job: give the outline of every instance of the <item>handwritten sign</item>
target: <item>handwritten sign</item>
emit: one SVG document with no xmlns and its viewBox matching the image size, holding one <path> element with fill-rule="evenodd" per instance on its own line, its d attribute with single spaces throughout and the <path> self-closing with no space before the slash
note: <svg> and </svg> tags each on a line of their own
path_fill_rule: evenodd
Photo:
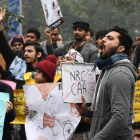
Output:
<svg viewBox="0 0 140 140">
<path fill-rule="evenodd" d="M 42 5 L 46 21 L 47 25 L 51 28 L 49 29 L 52 30 L 59 26 L 63 23 L 64 23 L 62 14 L 60 8 L 60 7 L 57 0 L 41 0 Z"/>
<path fill-rule="evenodd" d="M 137 80 L 135 84 L 135 88 L 134 101 L 133 103 L 134 107 L 134 112 L 135 122 L 139 122 L 140 120 L 140 80 Z"/>
<path fill-rule="evenodd" d="M 82 103 L 81 98 L 82 94 L 84 96 L 87 103 L 91 103 L 93 95 L 94 90 L 95 88 L 96 80 L 95 73 L 92 72 L 93 64 L 77 63 L 62 63 L 62 80 L 63 94 L 63 98 L 64 102 L 75 103 Z"/>
<path fill-rule="evenodd" d="M 69 103 L 63 103 L 62 94 L 62 90 L 60 90 L 59 83 L 46 83 L 42 84 L 30 85 L 25 85 L 23 86 L 24 92 L 25 90 L 27 104 L 30 111 L 28 116 L 26 118 L 25 129 L 27 133 L 26 134 L 28 140 L 71 140 L 71 138 L 76 128 L 80 121 L 80 117 L 78 112 L 75 107 L 71 107 Z"/>
<path fill-rule="evenodd" d="M 34 75 L 33 72 L 27 72 L 29 73 L 24 73 L 23 75 L 25 82 L 25 84 L 35 84 L 35 80 L 33 79 Z"/>
<path fill-rule="evenodd" d="M 25 99 L 25 95 L 23 89 L 16 89 L 18 90 L 14 90 L 14 103 L 15 107 L 14 108 L 16 113 L 16 117 L 14 121 L 10 123 L 15 124 L 24 124 L 25 122 L 25 117 L 23 109 L 24 111 L 24 107 L 26 103 Z"/>
<path fill-rule="evenodd" d="M 9 100 L 9 93 L 4 93 L 0 92 L 0 140 L 2 140 L 3 133 L 4 123 L 5 118 L 6 110 L 7 101 Z"/>
<path fill-rule="evenodd" d="M 61 78 L 61 68 L 59 67 L 56 68 L 56 73 L 54 79 L 54 83 L 58 82 Z"/>
</svg>

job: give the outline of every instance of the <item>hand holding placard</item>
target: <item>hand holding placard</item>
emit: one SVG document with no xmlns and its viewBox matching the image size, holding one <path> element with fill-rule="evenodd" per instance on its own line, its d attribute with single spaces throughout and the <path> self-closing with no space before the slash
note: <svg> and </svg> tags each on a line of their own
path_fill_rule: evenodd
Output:
<svg viewBox="0 0 140 140">
<path fill-rule="evenodd" d="M 87 105 L 84 97 L 82 95 L 81 97 L 82 103 L 77 103 L 76 106 L 77 109 L 80 114 L 81 115 L 85 114 L 87 110 Z"/>
<path fill-rule="evenodd" d="M 51 41 L 52 37 L 51 39 L 51 32 L 49 27 L 46 27 L 45 31 L 44 31 L 46 39 L 48 40 L 46 41 Z"/>
<path fill-rule="evenodd" d="M 12 102 L 8 101 L 7 104 L 6 109 L 6 113 L 8 113 L 12 111 L 13 107 L 13 106 Z"/>
</svg>

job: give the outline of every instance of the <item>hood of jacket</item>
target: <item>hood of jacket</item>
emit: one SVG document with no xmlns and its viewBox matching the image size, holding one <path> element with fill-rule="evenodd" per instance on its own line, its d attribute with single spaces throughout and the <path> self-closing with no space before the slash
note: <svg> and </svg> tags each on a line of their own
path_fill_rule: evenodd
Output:
<svg viewBox="0 0 140 140">
<path fill-rule="evenodd" d="M 138 76 L 137 73 L 136 67 L 134 66 L 130 60 L 126 59 L 123 60 L 121 60 L 114 63 L 111 68 L 113 67 L 124 66 L 128 67 L 130 69 L 134 76 L 136 82 Z"/>
</svg>

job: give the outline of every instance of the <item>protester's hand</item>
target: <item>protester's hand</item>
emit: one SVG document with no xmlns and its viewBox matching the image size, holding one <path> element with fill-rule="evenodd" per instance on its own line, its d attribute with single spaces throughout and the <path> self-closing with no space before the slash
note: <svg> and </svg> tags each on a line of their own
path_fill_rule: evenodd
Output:
<svg viewBox="0 0 140 140">
<path fill-rule="evenodd" d="M 77 109 L 80 114 L 81 115 L 85 113 L 86 113 L 87 109 L 87 107 L 85 99 L 82 95 L 81 97 L 82 101 L 82 103 L 77 103 L 76 106 Z"/>
<path fill-rule="evenodd" d="M 24 114 L 27 115 L 29 114 L 29 110 L 27 105 L 25 105 L 24 110 Z"/>
<path fill-rule="evenodd" d="M 4 8 L 3 10 L 1 6 L 0 9 L 0 22 L 1 24 L 4 19 L 6 11 Z"/>
<path fill-rule="evenodd" d="M 13 108 L 13 106 L 12 102 L 8 101 L 7 100 L 6 112 L 7 113 L 11 112 Z"/>
<path fill-rule="evenodd" d="M 51 36 L 51 32 L 49 27 L 46 27 L 45 31 L 44 31 L 46 39 L 49 41 L 52 39 Z"/>
</svg>

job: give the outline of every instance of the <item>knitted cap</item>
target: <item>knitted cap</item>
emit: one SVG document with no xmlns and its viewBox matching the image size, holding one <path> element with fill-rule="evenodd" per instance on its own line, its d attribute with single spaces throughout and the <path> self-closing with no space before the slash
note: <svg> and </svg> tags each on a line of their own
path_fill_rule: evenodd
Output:
<svg viewBox="0 0 140 140">
<path fill-rule="evenodd" d="M 23 44 L 25 43 L 25 40 L 23 36 L 19 35 L 16 35 L 12 37 L 9 42 L 9 46 L 12 47 L 15 42 L 19 42 Z"/>
<path fill-rule="evenodd" d="M 80 28 L 84 29 L 86 31 L 90 30 L 89 29 L 89 24 L 85 22 L 80 21 L 76 21 L 78 22 L 73 23 L 73 29 Z"/>
<path fill-rule="evenodd" d="M 47 58 L 39 62 L 34 66 L 37 67 L 45 73 L 48 79 L 52 82 L 54 81 L 54 77 L 56 72 L 56 66 L 57 60 L 55 56 L 56 55 L 49 55 L 46 57 Z"/>
<path fill-rule="evenodd" d="M 77 62 L 82 63 L 84 62 L 83 56 L 78 52 L 76 50 L 72 49 L 71 48 L 65 56 L 68 56 L 74 58 Z"/>
</svg>

